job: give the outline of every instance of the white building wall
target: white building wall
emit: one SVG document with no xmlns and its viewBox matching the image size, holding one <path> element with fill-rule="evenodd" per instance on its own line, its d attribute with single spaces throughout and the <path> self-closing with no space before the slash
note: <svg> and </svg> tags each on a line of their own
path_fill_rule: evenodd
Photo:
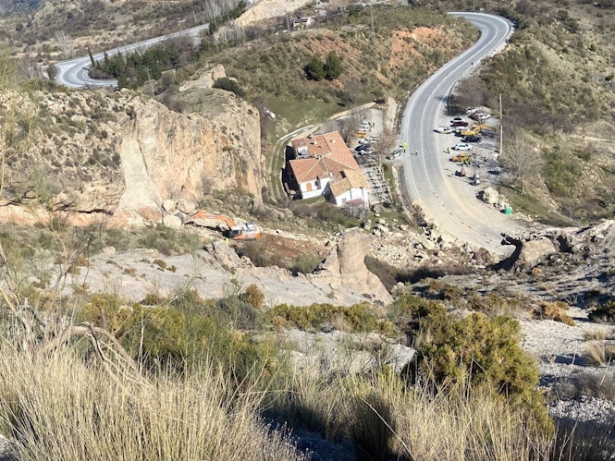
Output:
<svg viewBox="0 0 615 461">
<path fill-rule="evenodd" d="M 330 180 L 329 178 L 317 180 L 300 183 L 301 195 L 302 199 L 307 199 L 320 196 L 324 194 L 327 191 Z M 311 191 L 308 190 L 308 184 L 311 184 Z"/>
<path fill-rule="evenodd" d="M 356 199 L 361 198 L 366 207 L 370 206 L 369 205 L 369 190 L 362 188 L 353 188 L 344 193 L 337 197 L 333 197 L 336 206 L 344 206 L 348 202 Z"/>
</svg>

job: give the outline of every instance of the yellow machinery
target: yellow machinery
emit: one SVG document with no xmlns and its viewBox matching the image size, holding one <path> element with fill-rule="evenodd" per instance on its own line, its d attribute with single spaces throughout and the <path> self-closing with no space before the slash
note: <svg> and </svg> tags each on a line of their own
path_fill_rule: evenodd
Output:
<svg viewBox="0 0 615 461">
<path fill-rule="evenodd" d="M 451 161 L 456 162 L 462 163 L 466 162 L 470 160 L 470 158 L 466 153 L 462 153 L 456 155 L 451 158 Z"/>
<path fill-rule="evenodd" d="M 252 222 L 248 222 L 242 225 L 237 225 L 231 218 L 226 215 L 217 213 L 209 213 L 203 210 L 199 210 L 184 221 L 184 224 L 193 224 L 199 226 L 206 227 L 218 230 L 226 236 L 234 240 L 252 240 L 261 238 L 261 230 Z"/>
</svg>

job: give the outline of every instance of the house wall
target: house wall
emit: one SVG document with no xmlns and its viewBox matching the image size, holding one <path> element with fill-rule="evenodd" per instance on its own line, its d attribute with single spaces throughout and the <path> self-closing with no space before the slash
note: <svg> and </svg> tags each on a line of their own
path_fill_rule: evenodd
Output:
<svg viewBox="0 0 615 461">
<path fill-rule="evenodd" d="M 369 190 L 362 188 L 353 188 L 337 197 L 333 197 L 333 200 L 336 206 L 344 206 L 348 202 L 360 198 L 362 199 L 366 207 L 370 206 L 369 205 Z"/>
<path fill-rule="evenodd" d="M 322 195 L 327 191 L 330 180 L 329 178 L 312 181 L 304 182 L 300 183 L 301 195 L 301 199 L 307 199 L 315 197 Z M 311 185 L 311 191 L 308 190 L 308 185 Z"/>
</svg>

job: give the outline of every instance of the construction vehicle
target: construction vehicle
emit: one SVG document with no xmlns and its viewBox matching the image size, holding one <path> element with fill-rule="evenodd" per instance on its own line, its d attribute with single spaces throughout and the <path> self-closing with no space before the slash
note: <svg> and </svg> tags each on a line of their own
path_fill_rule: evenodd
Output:
<svg viewBox="0 0 615 461">
<path fill-rule="evenodd" d="M 476 135 L 480 134 L 480 128 L 479 130 L 476 126 L 475 128 L 467 129 L 459 131 L 459 135 L 463 137 L 470 136 L 478 136 Z"/>
<path fill-rule="evenodd" d="M 233 219 L 226 215 L 218 213 L 210 213 L 200 209 L 185 220 L 183 224 L 192 224 L 199 226 L 217 230 L 227 237 L 236 240 L 253 240 L 261 238 L 261 229 L 252 222 L 247 222 L 242 225 L 237 225 Z"/>
<path fill-rule="evenodd" d="M 469 162 L 470 158 L 467 154 L 463 153 L 455 155 L 450 159 L 450 160 L 454 162 L 461 163 Z"/>
<path fill-rule="evenodd" d="M 459 135 L 463 137 L 470 136 L 478 136 L 484 128 L 485 129 L 492 128 L 488 125 L 482 124 L 478 124 L 471 128 L 459 131 Z"/>
</svg>

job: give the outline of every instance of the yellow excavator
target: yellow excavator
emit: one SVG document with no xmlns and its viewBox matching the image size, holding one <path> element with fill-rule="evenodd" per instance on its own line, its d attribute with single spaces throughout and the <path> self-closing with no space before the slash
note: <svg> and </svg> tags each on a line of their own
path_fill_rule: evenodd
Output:
<svg viewBox="0 0 615 461">
<path fill-rule="evenodd" d="M 483 124 L 479 124 L 469 129 L 460 131 L 460 135 L 463 137 L 468 136 L 476 136 L 480 134 L 483 129 L 486 129 L 491 127 L 488 125 Z"/>
<path fill-rule="evenodd" d="M 242 225 L 236 224 L 229 216 L 218 213 L 210 213 L 204 210 L 199 210 L 185 220 L 183 224 L 195 224 L 193 225 L 214 229 L 219 231 L 224 235 L 234 240 L 254 240 L 261 238 L 261 229 L 252 222 L 247 222 Z"/>
</svg>

